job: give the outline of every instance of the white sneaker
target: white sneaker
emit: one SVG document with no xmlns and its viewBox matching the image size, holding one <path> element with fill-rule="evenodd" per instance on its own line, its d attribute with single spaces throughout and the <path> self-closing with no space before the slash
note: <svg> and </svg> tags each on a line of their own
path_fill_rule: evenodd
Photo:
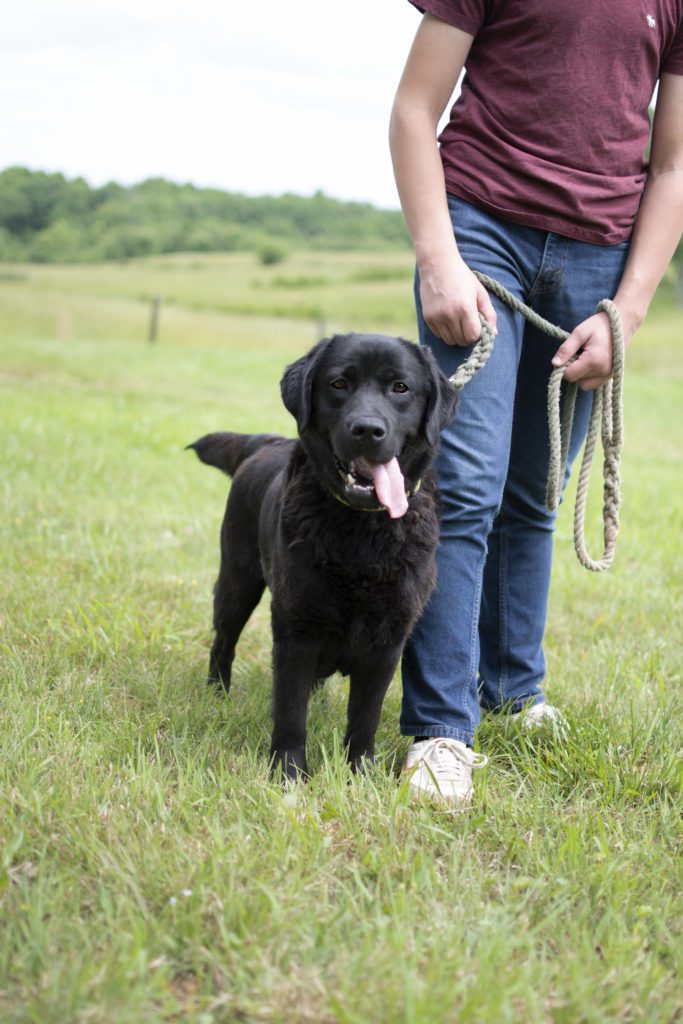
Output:
<svg viewBox="0 0 683 1024">
<path fill-rule="evenodd" d="M 403 768 L 403 774 L 408 776 L 411 793 L 414 797 L 425 796 L 432 797 L 451 805 L 464 808 L 471 802 L 473 793 L 472 770 L 487 763 L 487 757 L 475 752 L 460 741 L 450 738 L 436 737 L 414 743 L 408 752 Z"/>
<path fill-rule="evenodd" d="M 560 732 L 565 732 L 568 727 L 568 723 L 558 708 L 546 702 L 542 702 L 530 706 L 522 711 L 511 714 L 510 718 L 517 721 L 525 728 L 550 727 Z"/>
</svg>

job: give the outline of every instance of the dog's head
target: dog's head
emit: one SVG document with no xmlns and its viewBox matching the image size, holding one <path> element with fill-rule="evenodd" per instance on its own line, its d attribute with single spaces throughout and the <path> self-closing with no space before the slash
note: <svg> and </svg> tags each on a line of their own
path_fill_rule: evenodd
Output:
<svg viewBox="0 0 683 1024">
<path fill-rule="evenodd" d="M 457 392 L 438 367 L 430 351 L 399 338 L 377 335 L 350 334 L 322 340 L 306 355 L 287 368 L 280 384 L 285 407 L 295 416 L 301 440 L 323 485 L 349 507 L 366 510 L 386 508 L 393 519 L 403 515 L 408 508 L 407 497 L 416 489 L 435 452 L 441 430 L 456 412 Z"/>
</svg>

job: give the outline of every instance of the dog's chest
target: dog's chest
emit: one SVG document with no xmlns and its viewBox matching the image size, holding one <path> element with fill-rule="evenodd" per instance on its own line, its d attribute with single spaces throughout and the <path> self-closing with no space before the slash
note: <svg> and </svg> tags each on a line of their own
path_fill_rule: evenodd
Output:
<svg viewBox="0 0 683 1024">
<path fill-rule="evenodd" d="M 319 592 L 320 601 L 313 600 L 314 591 L 309 593 L 309 598 L 292 611 L 290 623 L 299 626 L 297 632 L 303 631 L 319 645 L 317 678 L 327 677 L 336 671 L 346 675 L 367 661 L 373 662 L 377 649 L 390 649 L 399 652 L 426 599 L 427 589 L 415 601 L 416 591 L 411 592 L 410 584 L 403 583 L 389 588 L 379 585 L 366 589 L 357 589 L 352 595 L 331 585 Z"/>
<path fill-rule="evenodd" d="M 426 515 L 408 512 L 405 522 L 395 523 L 362 513 L 344 514 L 331 519 L 318 517 L 289 524 L 272 588 L 275 602 L 286 611 L 287 617 L 314 630 L 321 630 L 352 646 L 370 638 L 378 645 L 401 642 L 423 607 L 433 587 L 435 577 L 434 554 L 437 528 L 436 513 L 429 504 Z"/>
</svg>

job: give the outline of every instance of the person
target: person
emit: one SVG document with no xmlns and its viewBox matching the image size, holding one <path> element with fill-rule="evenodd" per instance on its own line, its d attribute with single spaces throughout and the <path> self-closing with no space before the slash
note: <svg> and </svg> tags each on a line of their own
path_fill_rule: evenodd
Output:
<svg viewBox="0 0 683 1024">
<path fill-rule="evenodd" d="M 444 373 L 452 376 L 480 334 L 480 314 L 498 329 L 491 360 L 463 389 L 456 417 L 443 433 L 437 469 L 443 504 L 437 587 L 406 648 L 403 661 L 402 734 L 415 738 L 404 765 L 414 794 L 433 796 L 457 809 L 472 800 L 472 770 L 487 760 L 472 749 L 481 711 L 518 715 L 525 724 L 558 722 L 562 715 L 545 699 L 543 642 L 551 565 L 554 516 L 544 505 L 549 453 L 546 394 L 550 370 L 578 354 L 564 375 L 579 386 L 568 465 L 585 439 L 593 391 L 611 378 L 612 344 L 608 316 L 594 312 L 599 299 L 612 297 L 621 315 L 626 343 L 633 336 L 671 259 L 683 229 L 683 0 L 555 0 L 418 0 L 422 17 L 396 94 L 390 123 L 390 146 L 400 200 L 416 254 L 416 307 L 420 342 L 430 347 Z M 472 271 L 486 272 L 547 319 L 572 332 L 560 347 L 486 292 Z M 462 88 L 436 145 L 436 127 L 464 68 Z M 648 108 L 658 81 L 649 166 L 644 157 L 650 130 Z"/>
</svg>

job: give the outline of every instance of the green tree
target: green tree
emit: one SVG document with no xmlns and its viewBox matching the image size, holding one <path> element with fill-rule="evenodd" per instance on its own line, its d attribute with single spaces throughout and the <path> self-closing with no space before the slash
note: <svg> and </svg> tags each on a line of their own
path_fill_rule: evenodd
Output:
<svg viewBox="0 0 683 1024">
<path fill-rule="evenodd" d="M 410 244 L 400 211 L 379 211 L 369 204 L 336 201 L 320 192 L 309 198 L 293 195 L 253 197 L 153 178 L 125 188 L 115 183 L 92 189 L 83 178 L 68 180 L 63 176 L 13 166 L 0 173 L 0 259 L 67 262 L 126 258 L 176 251 L 254 251 L 274 263 L 293 248 L 366 249 L 403 247 Z"/>
</svg>

